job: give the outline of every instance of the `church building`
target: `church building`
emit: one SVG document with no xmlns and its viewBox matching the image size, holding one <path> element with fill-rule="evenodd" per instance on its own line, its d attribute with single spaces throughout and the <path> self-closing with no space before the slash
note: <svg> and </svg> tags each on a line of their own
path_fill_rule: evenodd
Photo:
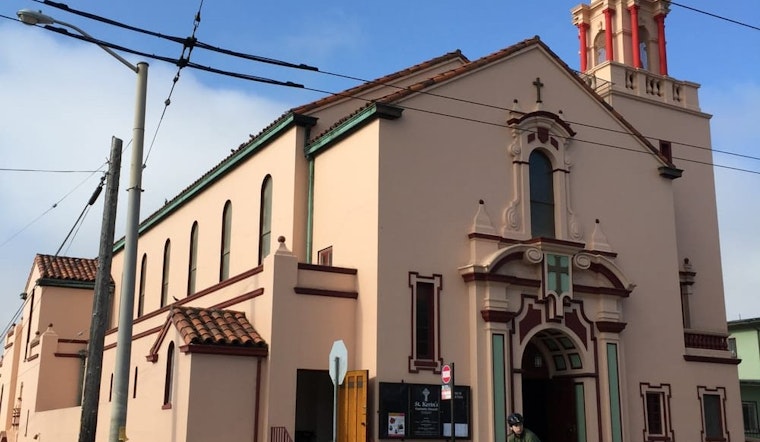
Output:
<svg viewBox="0 0 760 442">
<path fill-rule="evenodd" d="M 131 441 L 363 442 L 396 439 L 453 439 L 476 442 L 506 442 L 508 414 L 518 412 L 543 442 L 744 441 L 737 360 L 728 349 L 709 120 L 698 101 L 698 84 L 669 77 L 665 25 L 668 0 L 594 0 L 571 10 L 579 39 L 580 72 L 574 71 L 536 36 L 472 61 L 457 50 L 286 112 L 139 224 L 125 435 Z M 5 338 L 0 376 L 0 442 L 77 440 L 97 259 L 39 255 L 32 264 L 21 318 Z M 106 442 L 114 395 L 119 306 L 124 288 L 125 240 L 114 243 L 110 318 L 103 356 L 97 439 Z"/>
</svg>

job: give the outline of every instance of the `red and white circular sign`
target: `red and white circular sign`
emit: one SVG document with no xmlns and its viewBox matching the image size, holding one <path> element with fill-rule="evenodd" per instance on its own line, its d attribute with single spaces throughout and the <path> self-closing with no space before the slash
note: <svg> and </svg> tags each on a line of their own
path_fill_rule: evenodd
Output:
<svg viewBox="0 0 760 442">
<path fill-rule="evenodd" d="M 445 365 L 442 367 L 441 376 L 442 381 L 444 384 L 448 384 L 451 380 L 451 370 L 449 365 Z"/>
</svg>

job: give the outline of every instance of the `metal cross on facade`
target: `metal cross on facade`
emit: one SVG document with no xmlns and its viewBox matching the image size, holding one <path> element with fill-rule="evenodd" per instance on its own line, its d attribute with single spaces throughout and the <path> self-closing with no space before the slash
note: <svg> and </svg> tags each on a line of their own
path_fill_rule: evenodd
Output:
<svg viewBox="0 0 760 442">
<path fill-rule="evenodd" d="M 537 97 L 536 103 L 542 103 L 541 94 L 541 88 L 545 85 L 541 82 L 540 77 L 537 77 L 535 81 L 532 84 L 536 87 Z"/>
<path fill-rule="evenodd" d="M 570 274 L 569 257 L 562 255 L 546 254 L 546 283 L 547 291 L 553 291 L 559 295 L 560 294 L 570 291 Z"/>
</svg>

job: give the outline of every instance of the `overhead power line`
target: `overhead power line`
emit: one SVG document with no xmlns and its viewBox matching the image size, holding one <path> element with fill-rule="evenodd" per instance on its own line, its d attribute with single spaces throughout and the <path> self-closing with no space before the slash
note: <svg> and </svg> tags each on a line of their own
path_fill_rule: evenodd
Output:
<svg viewBox="0 0 760 442">
<path fill-rule="evenodd" d="M 696 8 L 671 1 L 670 3 L 673 5 L 696 12 L 715 18 L 722 20 L 741 26 L 749 28 L 755 30 L 760 31 L 760 27 L 752 25 L 736 20 L 722 16 L 717 14 L 702 10 Z"/>
<path fill-rule="evenodd" d="M 186 38 L 168 35 L 152 31 L 129 25 L 93 14 L 73 9 L 64 4 L 55 2 L 48 0 L 33 0 L 35 1 L 67 12 L 121 28 L 149 35 L 182 44 L 189 47 L 195 46 L 204 49 L 244 59 L 291 68 L 313 71 L 318 71 L 318 68 L 301 63 L 293 63 L 266 57 L 248 54 L 221 48 L 204 43 L 199 41 L 193 36 Z"/>
</svg>

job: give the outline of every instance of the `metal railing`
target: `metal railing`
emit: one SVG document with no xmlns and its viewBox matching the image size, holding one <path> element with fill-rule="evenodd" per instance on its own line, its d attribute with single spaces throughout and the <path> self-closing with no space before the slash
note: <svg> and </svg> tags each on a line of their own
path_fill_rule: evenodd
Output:
<svg viewBox="0 0 760 442">
<path fill-rule="evenodd" d="M 293 440 L 285 427 L 279 426 L 281 427 L 271 427 L 270 432 L 270 442 L 293 442 Z"/>
</svg>

